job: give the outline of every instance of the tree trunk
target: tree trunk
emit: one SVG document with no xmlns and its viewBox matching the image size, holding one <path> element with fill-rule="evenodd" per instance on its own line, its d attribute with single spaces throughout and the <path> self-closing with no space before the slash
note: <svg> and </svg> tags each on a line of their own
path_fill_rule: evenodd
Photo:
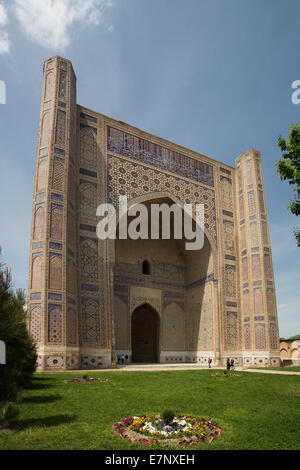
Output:
<svg viewBox="0 0 300 470">
<path fill-rule="evenodd" d="M 7 415 L 9 403 L 8 401 L 5 401 L 3 407 L 3 419 L 4 425 L 5 427 Z"/>
<path fill-rule="evenodd" d="M 21 388 L 20 391 L 19 399 L 19 403 L 22 403 L 23 401 L 23 388 Z"/>
</svg>

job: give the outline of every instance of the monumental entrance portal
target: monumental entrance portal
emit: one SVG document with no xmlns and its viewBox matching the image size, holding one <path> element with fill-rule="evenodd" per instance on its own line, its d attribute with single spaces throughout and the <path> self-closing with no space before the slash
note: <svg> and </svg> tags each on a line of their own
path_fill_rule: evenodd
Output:
<svg viewBox="0 0 300 470">
<path fill-rule="evenodd" d="M 254 149 L 246 151 L 236 159 L 233 167 L 76 104 L 76 79 L 71 62 L 58 56 L 45 61 L 33 204 L 29 270 L 28 303 L 28 323 L 30 331 L 38 347 L 38 367 L 44 370 L 113 367 L 124 353 L 131 362 L 190 363 L 206 364 L 209 357 L 217 364 L 224 364 L 228 357 L 243 365 L 279 365 L 279 340 L 273 267 L 260 152 Z M 98 205 L 108 202 L 117 207 L 120 196 L 127 196 L 129 207 L 141 202 L 148 207 L 154 202 L 173 204 L 204 204 L 205 243 L 201 250 L 187 252 L 184 239 L 128 240 L 99 240 L 96 232 L 99 219 L 96 215 Z"/>
</svg>

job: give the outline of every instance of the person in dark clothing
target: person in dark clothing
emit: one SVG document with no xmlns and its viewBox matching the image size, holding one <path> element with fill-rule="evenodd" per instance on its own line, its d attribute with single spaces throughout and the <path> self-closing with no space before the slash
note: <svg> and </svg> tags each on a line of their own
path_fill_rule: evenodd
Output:
<svg viewBox="0 0 300 470">
<path fill-rule="evenodd" d="M 235 370 L 234 361 L 234 360 L 233 358 L 230 362 L 230 368 L 231 370 Z"/>
<path fill-rule="evenodd" d="M 230 370 L 230 360 L 228 357 L 226 366 L 227 370 Z"/>
</svg>

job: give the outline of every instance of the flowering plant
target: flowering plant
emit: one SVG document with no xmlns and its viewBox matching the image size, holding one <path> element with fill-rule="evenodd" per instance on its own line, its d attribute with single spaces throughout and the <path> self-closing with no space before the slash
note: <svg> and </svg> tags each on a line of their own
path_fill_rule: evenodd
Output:
<svg viewBox="0 0 300 470">
<path fill-rule="evenodd" d="M 224 373 L 218 372 L 210 375 L 213 376 L 221 376 L 226 377 L 239 376 L 236 374 L 228 373 Z"/>
<path fill-rule="evenodd" d="M 210 444 L 215 438 L 221 434 L 221 430 L 215 426 L 212 422 L 203 418 L 189 417 L 184 416 L 174 417 L 171 423 L 166 424 L 161 416 L 149 416 L 145 415 L 140 417 L 133 417 L 124 419 L 115 425 L 115 429 L 121 438 L 128 438 L 132 443 L 136 440 L 140 441 L 143 445 L 147 445 L 151 446 L 153 440 L 157 444 L 161 441 L 168 443 L 193 445 L 199 442 L 209 441 Z M 149 439 L 142 438 L 141 435 L 145 436 Z"/>
<path fill-rule="evenodd" d="M 75 378 L 71 380 L 65 380 L 64 383 L 93 383 L 106 382 L 109 380 L 105 379 L 99 379 L 89 378 L 85 377 L 87 378 Z"/>
</svg>

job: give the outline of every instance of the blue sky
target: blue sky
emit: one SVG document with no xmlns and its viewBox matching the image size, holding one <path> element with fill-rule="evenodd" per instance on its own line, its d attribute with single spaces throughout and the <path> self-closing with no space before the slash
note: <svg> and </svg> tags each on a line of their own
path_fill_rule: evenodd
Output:
<svg viewBox="0 0 300 470">
<path fill-rule="evenodd" d="M 291 104 L 292 81 L 300 79 L 299 57 L 300 3 L 296 0 L 118 0 L 0 0 L 0 80 L 6 81 L 7 105 L 0 105 L 0 243 L 3 249 L 3 258 L 12 268 L 15 287 L 27 288 L 27 268 L 29 253 L 29 239 L 43 61 L 55 55 L 62 55 L 72 61 L 78 80 L 78 102 L 97 111 L 121 120 L 231 165 L 242 152 L 251 147 L 261 150 L 271 235 L 279 317 L 280 335 L 286 337 L 300 333 L 300 252 L 293 237 L 292 228 L 300 224 L 298 219 L 290 214 L 286 206 L 293 193 L 288 184 L 280 181 L 273 163 L 281 156 L 276 144 L 278 134 L 286 135 L 292 122 L 300 123 L 300 105 Z"/>
</svg>

